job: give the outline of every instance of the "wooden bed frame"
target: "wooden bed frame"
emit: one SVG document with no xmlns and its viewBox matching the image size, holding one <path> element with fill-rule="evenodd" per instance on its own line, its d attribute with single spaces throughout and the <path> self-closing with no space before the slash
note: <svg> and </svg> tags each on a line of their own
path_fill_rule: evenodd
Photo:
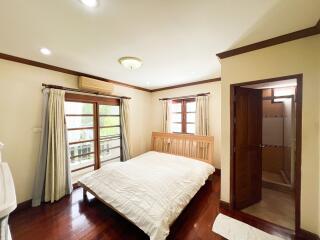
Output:
<svg viewBox="0 0 320 240">
<path fill-rule="evenodd" d="M 212 165 L 213 163 L 213 146 L 214 140 L 212 136 L 203 136 L 188 134 L 163 133 L 163 132 L 152 132 L 152 150 L 155 151 L 167 153 L 175 155 L 183 156 L 199 160 L 208 163 Z"/>
<path fill-rule="evenodd" d="M 209 136 L 203 136 L 187 134 L 161 133 L 163 132 L 152 132 L 152 150 L 155 151 L 176 155 L 183 156 L 199 160 L 208 163 L 212 165 L 213 161 L 213 137 Z M 95 193 L 84 185 L 80 183 L 79 184 L 83 189 L 83 199 L 88 200 L 87 196 L 87 192 L 91 193 L 93 196 L 110 208 L 131 222 L 135 225 L 135 223 L 130 220 L 116 209 L 102 199 Z M 208 179 L 210 179 L 210 175 Z"/>
</svg>

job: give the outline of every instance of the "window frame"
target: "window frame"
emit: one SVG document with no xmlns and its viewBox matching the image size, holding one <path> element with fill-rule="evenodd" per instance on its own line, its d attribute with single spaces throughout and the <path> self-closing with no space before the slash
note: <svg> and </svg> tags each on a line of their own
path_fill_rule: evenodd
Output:
<svg viewBox="0 0 320 240">
<path fill-rule="evenodd" d="M 120 99 L 103 97 L 94 96 L 88 95 L 84 95 L 72 93 L 65 93 L 65 102 L 71 102 L 88 103 L 93 104 L 93 114 L 65 114 L 66 117 L 71 116 L 82 116 L 80 117 L 88 116 L 93 117 L 93 127 L 70 128 L 66 131 L 78 130 L 93 129 L 93 139 L 87 140 L 79 141 L 68 143 L 68 149 L 70 145 L 78 144 L 80 143 L 93 142 L 94 146 L 94 152 L 79 155 L 75 153 L 77 157 L 86 155 L 90 154 L 94 154 L 94 164 L 92 164 L 74 169 L 70 172 L 76 172 L 87 168 L 94 167 L 94 170 L 99 169 L 103 162 L 114 160 L 118 158 L 122 161 L 122 143 L 121 134 L 122 130 L 121 128 L 121 124 L 114 126 L 107 126 L 108 128 L 113 127 L 119 127 L 119 135 L 115 135 L 120 138 L 120 145 L 116 147 L 120 149 L 120 156 L 115 157 L 107 160 L 101 161 L 100 156 L 100 128 L 106 128 L 106 126 L 100 127 L 100 117 L 115 116 L 119 117 L 119 122 L 121 117 L 120 106 Z M 119 115 L 99 114 L 99 106 L 106 105 L 119 106 Z"/>
<path fill-rule="evenodd" d="M 194 124 L 195 126 L 195 122 L 187 122 L 187 115 L 188 113 L 192 113 L 196 114 L 196 111 L 192 112 L 188 112 L 187 109 L 187 103 L 190 102 L 194 102 L 197 100 L 194 98 L 187 98 L 183 99 L 174 99 L 172 100 L 172 104 L 179 103 L 181 103 L 181 111 L 177 112 L 173 112 L 172 110 L 171 114 L 181 114 L 181 122 L 173 122 L 173 121 L 170 123 L 181 124 L 181 132 L 174 132 L 172 133 L 189 134 L 196 134 L 194 133 L 188 133 L 187 130 L 187 124 Z"/>
</svg>

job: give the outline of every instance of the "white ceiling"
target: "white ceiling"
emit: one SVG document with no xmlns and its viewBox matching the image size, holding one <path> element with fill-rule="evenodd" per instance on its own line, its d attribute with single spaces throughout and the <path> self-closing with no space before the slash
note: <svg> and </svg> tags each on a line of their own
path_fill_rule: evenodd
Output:
<svg viewBox="0 0 320 240">
<path fill-rule="evenodd" d="M 76 0 L 12 0 L 8 1 L 0 0 L 0 52 L 50 64 L 150 89 L 212 78 L 220 76 L 220 64 L 215 54 L 220 52 L 305 28 L 315 25 L 320 16 L 320 0 L 314 0 L 100 0 L 97 8 L 89 9 Z M 134 56 L 143 59 L 143 68 L 133 71 L 125 69 L 116 61 L 122 56 Z M 38 50 L 42 47 L 46 47 L 52 50 L 52 56 L 42 56 Z"/>
</svg>

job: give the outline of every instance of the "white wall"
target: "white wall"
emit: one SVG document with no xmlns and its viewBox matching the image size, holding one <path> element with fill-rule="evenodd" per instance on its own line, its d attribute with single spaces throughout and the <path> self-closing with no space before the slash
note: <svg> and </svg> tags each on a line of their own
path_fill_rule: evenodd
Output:
<svg viewBox="0 0 320 240">
<path fill-rule="evenodd" d="M 43 83 L 60 85 L 75 88 L 77 87 L 77 77 L 75 76 L 17 63 L 4 60 L 0 60 L 0 141 L 4 143 L 3 160 L 9 163 L 13 176 L 16 188 L 18 203 L 31 199 L 33 182 L 38 158 L 40 135 L 39 129 L 41 126 L 41 114 L 42 103 L 41 84 Z M 131 117 L 130 124 L 131 154 L 135 156 L 149 150 L 151 135 L 151 124 L 149 120 L 149 114 L 151 106 L 151 93 L 116 85 L 115 86 L 114 94 L 132 97 L 130 104 Z"/>
<path fill-rule="evenodd" d="M 221 105 L 220 101 L 221 97 L 221 81 L 215 82 L 184 87 L 154 92 L 152 95 L 152 111 L 150 115 L 152 122 L 152 131 L 161 131 L 161 119 L 162 111 L 161 104 L 159 98 L 175 97 L 191 95 L 202 93 L 210 92 L 210 106 L 209 104 L 210 112 L 209 110 L 210 133 L 214 138 L 214 166 L 220 169 L 220 159 L 221 123 L 220 119 L 221 115 Z"/>
<path fill-rule="evenodd" d="M 222 109 L 221 114 L 222 128 L 221 161 L 222 165 L 221 188 L 221 200 L 229 202 L 230 196 L 230 110 L 230 84 L 295 74 L 303 73 L 302 139 L 301 199 L 301 227 L 306 230 L 320 234 L 320 223 L 319 212 L 320 208 L 319 159 L 319 141 L 320 135 L 319 124 L 320 78 L 320 66 L 319 62 L 320 50 L 320 35 L 310 37 L 301 39 L 254 51 L 223 59 L 221 60 L 222 70 L 222 94 L 221 103 Z"/>
</svg>

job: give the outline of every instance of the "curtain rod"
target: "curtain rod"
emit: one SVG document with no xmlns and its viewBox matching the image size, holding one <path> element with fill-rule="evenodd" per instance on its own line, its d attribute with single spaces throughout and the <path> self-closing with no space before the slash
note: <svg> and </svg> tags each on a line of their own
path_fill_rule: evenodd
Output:
<svg viewBox="0 0 320 240">
<path fill-rule="evenodd" d="M 182 96 L 178 97 L 164 98 L 159 98 L 159 100 L 171 100 L 182 99 L 191 98 L 195 98 L 199 96 L 206 96 L 210 94 L 210 92 L 206 92 L 208 93 L 202 93 L 194 95 Z"/>
<path fill-rule="evenodd" d="M 79 90 L 81 89 L 70 88 L 57 85 L 54 85 L 42 83 L 42 85 L 44 88 L 48 88 L 59 89 L 67 91 L 83 93 L 91 94 L 104 96 L 107 97 L 115 98 L 120 99 L 132 99 L 129 97 L 124 96 L 110 95 L 101 93 L 93 91 Z"/>
</svg>

